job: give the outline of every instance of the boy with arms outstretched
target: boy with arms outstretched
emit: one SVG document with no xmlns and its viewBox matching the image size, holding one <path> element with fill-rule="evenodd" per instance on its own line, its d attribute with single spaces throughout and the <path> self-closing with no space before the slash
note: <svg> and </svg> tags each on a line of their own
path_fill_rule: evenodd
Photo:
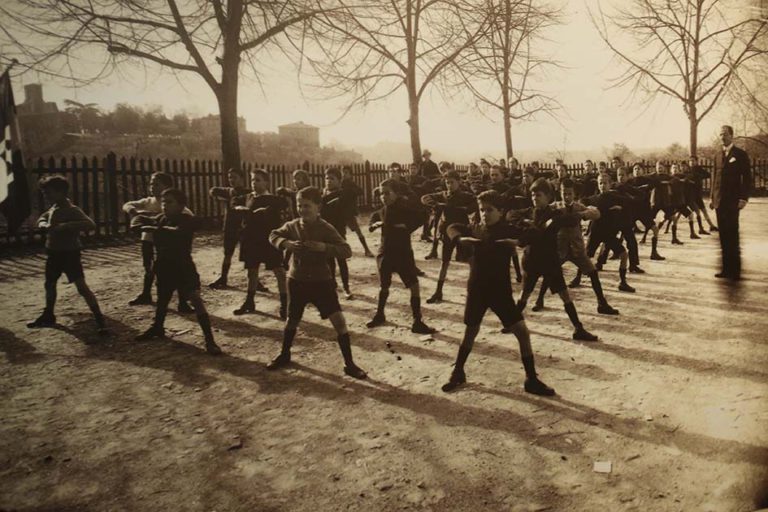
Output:
<svg viewBox="0 0 768 512">
<path fill-rule="evenodd" d="M 209 196 L 224 203 L 226 207 L 223 223 L 223 240 L 224 256 L 222 263 L 220 277 L 208 286 L 213 289 L 224 289 L 228 287 L 228 278 L 232 257 L 239 242 L 242 221 L 241 214 L 235 207 L 244 206 L 249 191 L 245 186 L 245 181 L 242 173 L 231 167 L 227 172 L 229 187 L 210 187 Z"/>
<path fill-rule="evenodd" d="M 280 318 L 285 319 L 287 303 L 285 284 L 285 270 L 282 265 L 282 254 L 269 243 L 269 233 L 281 224 L 284 211 L 289 207 L 285 198 L 269 193 L 269 175 L 265 169 L 256 169 L 251 171 L 251 193 L 246 196 L 245 205 L 234 208 L 243 215 L 243 227 L 241 233 L 240 261 L 243 261 L 248 274 L 248 285 L 246 298 L 243 304 L 233 312 L 236 316 L 255 312 L 255 295 L 258 290 L 259 267 L 263 263 L 266 269 L 274 273 L 278 286 L 280 301 Z"/>
<path fill-rule="evenodd" d="M 191 301 L 194 306 L 198 322 L 204 334 L 206 351 L 212 355 L 221 354 L 221 350 L 214 340 L 209 316 L 200 294 L 200 280 L 191 254 L 194 231 L 197 225 L 197 220 L 191 212 L 185 208 L 187 199 L 183 191 L 171 188 L 164 191 L 161 196 L 162 213 L 156 217 L 142 216 L 137 221 L 142 225 L 141 231 L 152 233 L 157 255 L 155 266 L 157 281 L 157 302 L 154 322 L 148 330 L 136 337 L 137 342 L 165 337 L 164 324 L 168 304 L 174 292 L 178 290 L 178 294 Z"/>
<path fill-rule="evenodd" d="M 50 327 L 57 324 L 54 311 L 57 297 L 57 282 L 63 273 L 70 283 L 74 283 L 79 294 L 83 297 L 94 316 L 100 334 L 106 333 L 105 321 L 96 298 L 86 283 L 82 266 L 80 232 L 96 229 L 96 223 L 79 208 L 72 204 L 68 197 L 69 184 L 63 176 L 51 176 L 40 180 L 40 188 L 51 207 L 41 215 L 38 221 L 38 227 L 47 233 L 45 246 L 47 255 L 45 270 L 45 309 L 37 319 L 27 324 L 27 328 Z"/>
<path fill-rule="evenodd" d="M 410 235 L 423 224 L 419 214 L 421 209 L 419 204 L 410 203 L 404 196 L 407 192 L 402 183 L 392 180 L 384 180 L 380 186 L 380 196 L 384 204 L 383 208 L 372 215 L 369 230 L 381 229 L 381 239 L 377 260 L 380 282 L 377 310 L 373 319 L 365 325 L 370 329 L 386 322 L 385 309 L 393 274 L 397 273 L 411 293 L 410 303 L 413 316 L 412 333 L 431 334 L 436 331 L 423 322 L 421 313 L 420 290 Z"/>
<path fill-rule="evenodd" d="M 514 303 L 510 272 L 511 249 L 514 245 L 517 232 L 504 221 L 504 200 L 496 191 L 487 191 L 480 194 L 477 199 L 480 213 L 480 224 L 472 227 L 465 224 L 453 224 L 447 228 L 447 235 L 455 242 L 472 248 L 464 320 L 466 327 L 464 337 L 459 349 L 454 369 L 448 383 L 441 387 L 443 391 L 449 392 L 466 382 L 464 367 L 480 328 L 483 317 L 489 308 L 494 312 L 504 325 L 505 331 L 514 333 L 518 341 L 526 376 L 524 387 L 525 391 L 536 395 L 551 396 L 556 392 L 539 380 L 536 374 L 529 332 L 522 315 Z"/>
<path fill-rule="evenodd" d="M 316 305 L 322 319 L 329 319 L 336 330 L 338 343 L 345 363 L 344 372 L 354 378 L 363 379 L 367 377 L 366 373 L 355 364 L 352 356 L 350 337 L 344 316 L 339 303 L 335 284 L 329 263 L 329 259 L 338 257 L 347 258 L 351 256 L 351 248 L 330 223 L 320 218 L 320 212 L 322 197 L 320 190 L 314 187 L 306 187 L 298 192 L 297 200 L 300 217 L 288 222 L 281 227 L 272 231 L 269 237 L 270 243 L 277 249 L 290 251 L 291 257 L 288 278 L 288 312 L 284 333 L 281 353 L 267 366 L 267 370 L 275 370 L 288 365 L 291 359 L 290 351 L 298 325 L 308 304 Z"/>
</svg>

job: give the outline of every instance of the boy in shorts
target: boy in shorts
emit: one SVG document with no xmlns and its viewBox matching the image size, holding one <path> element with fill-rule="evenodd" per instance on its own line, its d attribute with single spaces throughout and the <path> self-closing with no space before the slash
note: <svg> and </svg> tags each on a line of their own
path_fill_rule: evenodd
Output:
<svg viewBox="0 0 768 512">
<path fill-rule="evenodd" d="M 308 304 L 314 304 L 323 319 L 329 319 L 337 333 L 337 339 L 345 364 L 344 373 L 358 379 L 366 379 L 366 373 L 355 364 L 352 356 L 350 337 L 345 319 L 340 306 L 329 262 L 330 258 L 347 258 L 351 256 L 351 248 L 332 225 L 320 217 L 322 198 L 320 190 L 314 187 L 306 187 L 298 192 L 297 200 L 300 217 L 286 223 L 281 227 L 272 231 L 269 236 L 269 241 L 276 249 L 290 251 L 291 259 L 287 283 L 288 291 L 288 313 L 284 331 L 281 353 L 267 366 L 267 370 L 275 370 L 287 366 L 291 360 L 291 348 L 299 323 Z"/>
<path fill-rule="evenodd" d="M 529 333 L 521 312 L 514 303 L 510 272 L 511 247 L 515 244 L 517 232 L 504 221 L 504 201 L 501 195 L 494 191 L 486 191 L 478 195 L 480 225 L 453 224 L 447 228 L 447 235 L 456 243 L 470 247 L 472 251 L 464 317 L 465 332 L 450 379 L 441 389 L 445 392 L 450 392 L 466 382 L 464 367 L 479 331 L 486 310 L 491 309 L 501 321 L 506 332 L 513 332 L 517 338 L 526 377 L 524 388 L 527 393 L 551 397 L 556 392 L 537 378 Z"/>
<path fill-rule="evenodd" d="M 81 245 L 79 233 L 97 228 L 94 221 L 68 199 L 69 184 L 63 176 L 51 176 L 40 180 L 39 186 L 51 207 L 41 215 L 38 221 L 38 227 L 47 233 L 45 245 L 47 255 L 45 270 L 45 307 L 43 313 L 35 320 L 27 324 L 27 328 L 51 327 L 57 323 L 54 312 L 57 296 L 57 283 L 62 274 L 66 275 L 69 283 L 74 283 L 79 294 L 83 297 L 94 316 L 99 334 L 106 333 L 105 321 L 96 298 L 86 283 L 81 260 Z"/>
<path fill-rule="evenodd" d="M 222 263 L 220 277 L 208 286 L 213 289 L 226 289 L 228 285 L 228 275 L 231 265 L 232 256 L 239 242 L 242 221 L 240 212 L 234 209 L 238 206 L 244 206 L 249 191 L 245 186 L 245 182 L 242 173 L 232 168 L 227 171 L 229 187 L 212 187 L 209 191 L 210 197 L 222 202 L 226 205 L 223 223 L 223 240 L 224 256 Z"/>
</svg>

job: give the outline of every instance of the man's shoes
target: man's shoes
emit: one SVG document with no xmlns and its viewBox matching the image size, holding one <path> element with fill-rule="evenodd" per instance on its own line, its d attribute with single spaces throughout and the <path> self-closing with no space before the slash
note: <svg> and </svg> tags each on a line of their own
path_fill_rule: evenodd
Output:
<svg viewBox="0 0 768 512">
<path fill-rule="evenodd" d="M 246 300 L 241 306 L 241 307 L 233 311 L 233 314 L 238 316 L 243 315 L 249 313 L 255 313 L 255 302 Z"/>
<path fill-rule="evenodd" d="M 188 302 L 184 301 L 180 301 L 178 305 L 178 312 L 181 314 L 190 314 L 195 312 L 195 310 L 190 306 Z"/>
<path fill-rule="evenodd" d="M 599 304 L 597 310 L 599 314 L 610 315 L 619 315 L 619 310 L 616 309 L 611 306 L 606 302 Z"/>
<path fill-rule="evenodd" d="M 437 259 L 438 257 L 437 253 L 435 252 L 431 252 L 424 258 L 427 260 L 433 259 Z"/>
<path fill-rule="evenodd" d="M 712 234 L 708 231 L 701 229 L 699 231 L 699 235 L 710 235 Z"/>
<path fill-rule="evenodd" d="M 257 281 L 255 291 L 261 293 L 269 293 L 270 290 L 263 285 L 260 281 Z"/>
<path fill-rule="evenodd" d="M 55 315 L 46 313 L 44 312 L 35 320 L 26 324 L 28 328 L 37 328 L 52 327 L 56 325 L 56 320 Z"/>
<path fill-rule="evenodd" d="M 416 274 L 418 277 L 422 277 L 426 276 L 426 273 L 417 267 L 416 268 Z"/>
<path fill-rule="evenodd" d="M 644 274 L 645 272 L 643 269 L 638 266 L 634 265 L 636 266 L 630 266 L 629 271 L 631 273 L 640 274 Z"/>
<path fill-rule="evenodd" d="M 267 370 L 273 371 L 287 366 L 291 362 L 291 358 L 290 353 L 282 353 L 271 361 L 266 367 Z"/>
<path fill-rule="evenodd" d="M 619 284 L 618 289 L 619 291 L 631 293 L 635 293 L 636 289 L 625 282 L 623 282 Z"/>
<path fill-rule="evenodd" d="M 554 389 L 548 386 L 538 379 L 538 377 L 531 378 L 526 378 L 524 385 L 524 390 L 529 393 L 541 396 L 553 396 L 556 394 Z"/>
<path fill-rule="evenodd" d="M 592 342 L 598 340 L 597 336 L 592 334 L 582 327 L 579 327 L 573 332 L 572 337 L 573 340 L 582 341 Z"/>
<path fill-rule="evenodd" d="M 437 304 L 442 302 L 443 301 L 443 297 L 441 292 L 436 292 L 425 301 L 429 304 Z"/>
<path fill-rule="evenodd" d="M 658 261 L 662 261 L 666 259 L 666 258 L 662 256 L 657 252 L 653 252 L 650 257 L 651 260 Z"/>
<path fill-rule="evenodd" d="M 700 237 L 694 233 L 691 233 L 690 235 L 690 239 L 700 239 Z"/>
<path fill-rule="evenodd" d="M 367 378 L 367 373 L 353 363 L 353 364 L 345 366 L 343 370 L 345 374 L 354 378 L 362 380 Z"/>
<path fill-rule="evenodd" d="M 216 280 L 208 285 L 209 288 L 214 289 L 224 289 L 228 288 L 228 285 L 227 280 L 222 277 L 221 277 Z"/>
<path fill-rule="evenodd" d="M 673 238 L 671 242 L 674 245 L 684 245 L 684 243 L 677 238 Z"/>
<path fill-rule="evenodd" d="M 412 323 L 411 331 L 412 333 L 421 334 L 433 334 L 437 331 L 435 329 L 428 326 L 421 320 L 417 320 Z"/>
<path fill-rule="evenodd" d="M 382 325 L 386 322 L 386 318 L 384 314 L 379 314 L 377 313 L 373 318 L 372 320 L 366 323 L 366 327 L 369 328 L 373 328 Z"/>
<path fill-rule="evenodd" d="M 715 275 L 716 278 L 732 280 L 733 281 L 737 281 L 741 280 L 741 275 L 727 272 L 721 272 Z"/>
<path fill-rule="evenodd" d="M 544 309 L 544 303 L 537 300 L 532 308 L 532 311 L 536 312 L 540 311 Z"/>
<path fill-rule="evenodd" d="M 214 342 L 212 341 L 208 341 L 210 342 L 206 342 L 205 349 L 206 347 L 206 352 L 210 355 L 221 355 L 222 351 L 220 347 Z"/>
<path fill-rule="evenodd" d="M 345 290 L 344 288 L 345 299 L 348 300 L 352 300 L 354 297 L 350 290 L 347 287 Z"/>
<path fill-rule="evenodd" d="M 458 371 L 454 370 L 451 375 L 448 383 L 444 384 L 441 388 L 443 392 L 449 392 L 453 391 L 460 386 L 466 383 L 466 376 L 464 370 Z"/>
<path fill-rule="evenodd" d="M 151 295 L 142 293 L 132 300 L 127 303 L 131 306 L 140 305 L 152 305 L 152 300 Z"/>
<path fill-rule="evenodd" d="M 137 341 L 146 341 L 154 339 L 160 339 L 165 338 L 165 333 L 164 328 L 158 327 L 153 325 L 149 329 L 133 338 Z"/>
<path fill-rule="evenodd" d="M 719 232 L 719 228 L 715 226 L 710 226 L 710 231 L 713 232 Z"/>
<path fill-rule="evenodd" d="M 368 258 L 373 258 L 374 256 L 374 254 L 369 250 L 365 252 L 364 256 Z"/>
</svg>

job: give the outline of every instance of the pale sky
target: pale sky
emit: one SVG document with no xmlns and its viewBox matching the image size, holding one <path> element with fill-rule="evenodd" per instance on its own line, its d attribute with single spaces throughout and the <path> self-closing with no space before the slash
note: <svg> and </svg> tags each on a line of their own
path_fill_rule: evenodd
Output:
<svg viewBox="0 0 768 512">
<path fill-rule="evenodd" d="M 582 2 L 565 2 L 564 25 L 552 33 L 554 55 L 566 67 L 550 85 L 553 94 L 566 109 L 560 116 L 561 125 L 543 115 L 539 120 L 513 125 L 515 150 L 600 150 L 617 142 L 625 143 L 633 150 L 667 146 L 676 141 L 687 147 L 688 135 L 687 120 L 680 104 L 660 100 L 644 111 L 646 106 L 627 102 L 627 91 L 607 90 L 608 79 L 617 72 L 611 68 L 611 55 L 597 35 Z M 407 102 L 403 89 L 387 100 L 337 120 L 340 110 L 338 104 L 306 101 L 301 97 L 295 71 L 287 65 L 275 64 L 264 78 L 264 94 L 255 82 L 242 80 L 239 104 L 240 115 L 245 117 L 249 131 L 276 131 L 278 125 L 298 121 L 321 126 L 321 144 L 337 140 L 348 146 L 371 146 L 381 141 L 409 143 Z M 168 116 L 184 110 L 195 116 L 218 112 L 212 92 L 197 75 L 185 74 L 182 85 L 174 77 L 154 71 L 147 78 L 141 71 L 128 80 L 125 76 L 75 91 L 60 84 L 46 83 L 44 93 L 48 101 L 57 101 L 61 109 L 66 98 L 95 103 L 110 110 L 118 101 L 145 106 L 161 105 Z M 479 114 L 473 104 L 455 101 L 448 105 L 436 93 L 423 98 L 421 110 L 422 146 L 432 149 L 438 159 L 460 159 L 468 155 L 492 152 L 500 156 L 505 152 L 501 120 L 490 120 Z M 714 111 L 699 127 L 699 141 L 702 146 L 711 140 L 720 124 L 733 122 L 722 109 Z M 22 84 L 37 81 L 34 76 L 28 75 L 16 80 L 17 102 L 23 101 Z"/>
</svg>

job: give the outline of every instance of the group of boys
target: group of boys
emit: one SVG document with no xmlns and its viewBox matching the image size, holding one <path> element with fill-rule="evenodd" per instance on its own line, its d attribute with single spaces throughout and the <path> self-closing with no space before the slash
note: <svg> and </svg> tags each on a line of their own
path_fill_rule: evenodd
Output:
<svg viewBox="0 0 768 512">
<path fill-rule="evenodd" d="M 411 165 L 406 175 L 397 163 L 390 166 L 389 176 L 376 189 L 383 207 L 370 217 L 369 232 L 380 231 L 381 238 L 376 259 L 380 283 L 376 313 L 366 325 L 372 329 L 386 322 L 385 310 L 394 273 L 409 290 L 414 334 L 435 333 L 422 319 L 419 274 L 411 241 L 412 233 L 422 228 L 421 239 L 432 244 L 428 258 L 436 257 L 442 242 L 441 265 L 435 292 L 426 302 L 440 304 L 452 255 L 470 265 L 464 316 L 465 332 L 451 377 L 442 390 L 451 391 L 466 381 L 464 367 L 486 311 L 490 308 L 503 323 L 502 332 L 516 335 L 526 376 L 524 390 L 541 396 L 555 393 L 536 376 L 529 332 L 522 315 L 539 278 L 543 280 L 534 311 L 542 308 L 546 289 L 559 295 L 574 329 L 572 339 L 587 342 L 599 339 L 583 327 L 567 288 L 578 286 L 581 274 L 589 275 L 600 314 L 618 315 L 603 293 L 599 272 L 611 251 L 620 261 L 620 291 L 631 293 L 636 290 L 627 283 L 627 271 L 641 273 L 636 235 L 638 221 L 653 234 L 651 259 L 663 260 L 657 249 L 659 228 L 665 221 L 677 244 L 677 222 L 682 215 L 689 221 L 691 238 L 698 238 L 692 225 L 695 212 L 701 234 L 710 234 L 702 226 L 702 214 L 714 231 L 703 201 L 702 182 L 707 173 L 693 163 L 674 164 L 669 175 L 661 162 L 651 175 L 638 163 L 630 170 L 619 162 L 596 167 L 588 160 L 583 174 L 571 177 L 561 161 L 553 172 L 541 171 L 536 163 L 521 170 L 516 160 L 492 165 L 483 159 L 463 176 L 444 161 L 438 168 L 425 151 L 425 162 Z M 306 306 L 311 304 L 334 326 L 344 362 L 344 372 L 355 378 L 367 378 L 352 358 L 350 335 L 338 298 L 336 276 L 337 265 L 346 297 L 352 299 L 347 262 L 352 253 L 345 237 L 347 227 L 356 232 L 367 256 L 373 256 L 357 221 L 357 197 L 363 192 L 354 182 L 349 169 L 328 168 L 324 174 L 325 190 L 310 186 L 310 174 L 300 169 L 293 173 L 293 188 L 279 187 L 271 194 L 269 173 L 261 169 L 250 171 L 250 189 L 241 172 L 228 170 L 229 187 L 212 187 L 210 196 L 224 203 L 224 254 L 220 277 L 209 286 L 213 289 L 227 288 L 231 261 L 237 244 L 249 279 L 245 301 L 233 314 L 240 315 L 255 311 L 255 293 L 266 290 L 259 281 L 260 264 L 275 274 L 280 298 L 279 316 L 285 323 L 281 353 L 266 367 L 272 371 L 290 363 L 292 342 Z M 210 319 L 200 296 L 200 279 L 191 255 L 193 235 L 198 223 L 182 191 L 173 187 L 172 176 L 155 172 L 150 181 L 150 196 L 123 205 L 133 228 L 141 232 L 144 275 L 143 290 L 131 305 L 150 304 L 153 278 L 158 283 L 154 323 L 136 339 L 143 340 L 164 337 L 164 319 L 173 293 L 178 291 L 180 312 L 194 311 L 205 336 L 206 350 L 213 355 L 222 353 L 213 337 Z M 74 283 L 92 311 L 101 333 L 106 329 L 97 300 L 85 283 L 80 258 L 79 233 L 93 228 L 93 221 L 67 199 L 68 182 L 57 175 L 41 181 L 41 188 L 52 207 L 40 217 L 39 227 L 47 231 L 46 310 L 29 328 L 55 325 L 56 282 L 63 272 Z M 567 286 L 561 268 L 567 260 L 578 266 L 577 277 Z M 513 298 L 511 267 L 523 288 L 517 301 Z M 661 225 L 654 222 L 659 212 L 665 213 Z M 582 221 L 589 221 L 585 244 Z M 522 266 L 517 255 L 517 247 L 523 248 Z M 596 265 L 591 260 L 602 246 Z"/>
</svg>

